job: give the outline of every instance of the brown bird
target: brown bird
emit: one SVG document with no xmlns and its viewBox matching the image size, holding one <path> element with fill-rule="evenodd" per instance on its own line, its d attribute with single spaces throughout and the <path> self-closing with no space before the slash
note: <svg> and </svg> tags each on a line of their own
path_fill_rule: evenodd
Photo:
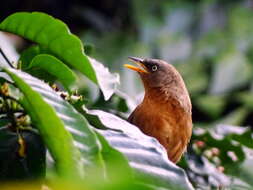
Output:
<svg viewBox="0 0 253 190">
<path fill-rule="evenodd" d="M 141 104 L 137 106 L 133 113 L 129 116 L 128 121 L 138 127 L 144 133 L 155 138 L 166 148 L 168 157 L 172 162 L 177 163 L 186 149 L 192 133 L 192 122 L 191 103 L 189 95 L 183 80 L 178 71 L 170 64 L 162 60 L 156 59 L 144 59 L 133 57 L 128 58 L 140 66 L 138 67 L 132 65 L 126 64 L 124 66 L 135 71 L 137 71 L 141 78 L 145 89 L 145 95 Z"/>
</svg>

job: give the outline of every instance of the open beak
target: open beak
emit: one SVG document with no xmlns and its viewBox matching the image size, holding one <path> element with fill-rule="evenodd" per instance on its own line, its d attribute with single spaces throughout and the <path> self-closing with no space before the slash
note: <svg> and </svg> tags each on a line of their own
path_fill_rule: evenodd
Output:
<svg viewBox="0 0 253 190">
<path fill-rule="evenodd" d="M 138 67 L 128 64 L 124 64 L 125 67 L 132 70 L 136 71 L 140 73 L 147 73 L 145 74 L 149 73 L 146 67 L 143 63 L 143 59 L 135 57 L 127 57 L 131 60 L 129 61 L 132 61 L 140 67 Z"/>
</svg>

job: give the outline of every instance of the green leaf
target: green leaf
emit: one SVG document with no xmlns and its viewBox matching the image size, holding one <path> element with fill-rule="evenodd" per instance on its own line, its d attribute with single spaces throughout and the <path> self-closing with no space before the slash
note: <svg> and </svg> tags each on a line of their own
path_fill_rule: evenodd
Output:
<svg viewBox="0 0 253 190">
<path fill-rule="evenodd" d="M 227 93 L 248 83 L 252 75 L 252 67 L 248 61 L 247 57 L 243 54 L 237 51 L 233 50 L 229 50 L 229 51 L 221 55 L 217 60 L 217 64 L 215 65 L 211 83 L 210 86 L 210 93 L 213 95 L 218 94 L 222 94 Z"/>
<path fill-rule="evenodd" d="M 33 58 L 27 69 L 34 68 L 32 67 L 37 67 L 42 69 L 54 76 L 62 83 L 67 90 L 71 91 L 72 88 L 73 90 L 73 86 L 76 81 L 77 78 L 74 72 L 65 65 L 58 59 L 53 56 L 45 54 L 39 54 Z"/>
<path fill-rule="evenodd" d="M 253 97 L 252 99 L 253 93 L 250 91 L 245 91 L 243 92 L 238 92 L 235 96 L 235 101 L 236 101 L 243 105 L 243 107 L 248 109 L 248 111 L 252 111 L 253 109 Z"/>
<path fill-rule="evenodd" d="M 27 79 L 35 85 L 38 85 L 39 80 L 34 81 L 32 77 L 20 71 L 12 69 L 4 69 L 12 79 L 20 90 L 24 95 L 25 105 L 25 109 L 30 113 L 32 113 L 31 117 L 37 128 L 38 129 L 43 140 L 50 152 L 56 162 L 56 168 L 60 176 L 65 177 L 71 177 L 75 176 L 79 177 L 82 175 L 81 158 L 79 151 L 75 148 L 72 137 L 66 129 L 65 131 L 64 124 L 56 113 L 53 107 L 46 102 L 40 94 L 33 89 L 29 85 L 26 81 Z"/>
<path fill-rule="evenodd" d="M 108 100 L 112 95 L 115 92 L 117 84 L 119 84 L 119 76 L 117 73 L 111 74 L 107 68 L 101 63 L 94 59 L 90 57 L 88 57 L 89 60 L 95 70 L 97 75 L 97 79 L 102 92 L 104 92 L 103 93 L 105 100 Z"/>
<path fill-rule="evenodd" d="M 115 73 L 111 74 L 107 68 L 101 63 L 94 59 L 90 57 L 88 57 L 88 58 L 94 69 L 96 73 L 97 77 L 98 83 L 102 92 L 103 92 L 104 98 L 106 100 L 108 100 L 116 90 L 117 84 L 119 84 L 119 75 Z M 30 73 L 31 74 L 42 79 L 54 80 L 51 76 L 55 76 L 54 71 L 52 74 L 50 71 L 50 77 L 46 74 L 40 70 L 39 70 L 35 66 L 36 70 L 30 70 L 30 65 L 33 59 L 36 56 L 43 54 L 43 55 L 46 54 L 50 53 L 45 48 L 41 48 L 38 46 L 33 46 L 23 51 L 20 58 L 22 69 L 23 70 Z M 40 65 L 35 65 L 38 66 Z"/>
<path fill-rule="evenodd" d="M 253 148 L 253 145 L 252 140 L 253 142 L 252 130 L 248 127 L 244 127 L 229 125 L 218 125 L 215 129 L 217 133 L 223 136 L 226 136 L 232 140 L 238 141 L 241 145 L 247 146 L 249 148 Z"/>
<path fill-rule="evenodd" d="M 8 16 L 0 25 L 0 29 L 9 32 L 14 33 L 39 44 L 40 47 L 35 48 L 31 51 L 27 52 L 25 58 L 29 61 L 34 55 L 38 54 L 38 51 L 42 51 L 40 53 L 52 54 L 62 61 L 66 64 L 73 67 L 78 70 L 85 75 L 91 80 L 97 84 L 98 84 L 102 91 L 106 100 L 108 100 L 115 90 L 116 86 L 119 82 L 119 76 L 115 74 L 111 74 L 108 69 L 98 62 L 93 59 L 89 58 L 84 53 L 83 47 L 82 43 L 79 38 L 72 34 L 70 32 L 68 28 L 64 23 L 59 20 L 52 17 L 46 14 L 38 12 L 26 13 L 28 12 L 21 12 Z M 31 53 L 33 55 L 28 55 Z"/>
<path fill-rule="evenodd" d="M 188 151 L 187 154 L 188 161 L 188 166 L 194 173 L 203 177 L 202 181 L 195 176 L 190 177 L 198 184 L 202 184 L 205 179 L 213 179 L 211 180 L 207 180 L 208 185 L 212 184 L 214 187 L 223 186 L 228 189 L 236 183 L 234 180 L 235 176 L 239 177 L 241 181 L 247 179 L 247 174 L 244 173 L 242 166 L 247 160 L 248 155 L 247 148 L 244 147 L 252 148 L 252 133 L 250 128 L 230 125 L 218 125 L 214 127 L 207 130 L 195 128 L 192 139 L 198 141 L 203 141 L 204 145 L 202 148 L 198 148 L 199 156 L 195 155 Z M 218 172 L 216 169 L 217 165 L 225 168 L 225 172 L 226 176 L 222 172 Z M 219 151 L 212 152 L 213 147 Z M 206 158 L 202 156 L 205 154 Z M 252 160 L 248 160 L 250 162 Z M 228 175 L 232 175 L 232 177 Z M 205 159 L 208 158 L 209 160 Z"/>
<path fill-rule="evenodd" d="M 118 173 L 120 173 L 124 174 L 124 180 L 126 180 L 125 178 L 128 178 L 128 180 L 133 180 L 133 172 L 125 156 L 120 152 L 113 148 L 99 132 L 96 133 L 101 143 L 102 147 L 102 153 L 104 161 L 105 161 L 107 174 L 110 180 L 112 180 L 116 178 L 116 180 L 120 180 L 118 178 Z"/>
<path fill-rule="evenodd" d="M 216 123 L 213 124 L 219 124 L 236 125 L 241 125 L 247 116 L 248 112 L 248 109 L 244 107 L 240 107 L 236 109 L 224 116 L 220 119 L 214 122 Z"/>
<path fill-rule="evenodd" d="M 0 128 L 3 127 L 4 127 L 8 124 L 11 123 L 11 119 L 9 118 L 4 118 L 0 117 Z"/>
<path fill-rule="evenodd" d="M 58 116 L 63 122 L 65 127 L 72 135 L 74 139 L 75 146 L 78 147 L 83 156 L 82 161 L 87 167 L 96 165 L 98 167 L 104 168 L 104 165 L 101 154 L 101 146 L 99 141 L 97 138 L 95 132 L 91 128 L 85 118 L 72 107 L 69 103 L 64 100 L 54 91 L 48 85 L 41 81 L 23 72 L 16 70 L 15 73 L 20 77 L 28 84 L 30 85 L 32 89 L 40 94 L 44 100 L 46 102 L 53 107 L 55 111 Z M 33 115 L 33 113 L 29 112 L 30 115 Z"/>
<path fill-rule="evenodd" d="M 224 109 L 226 102 L 225 96 L 206 95 L 205 95 L 202 96 L 201 96 L 196 100 L 196 104 L 200 110 L 204 113 L 209 114 L 207 115 L 212 117 L 210 118 L 217 118 L 224 110 Z"/>
<path fill-rule="evenodd" d="M 41 54 L 47 54 L 48 52 L 44 49 L 37 45 L 33 45 L 31 46 L 23 51 L 22 51 L 21 55 L 19 59 L 19 68 L 20 68 L 24 71 L 36 77 L 37 78 L 44 80 L 46 82 L 53 83 L 56 81 L 56 77 L 48 72 L 47 72 L 40 67 L 35 67 L 29 68 L 32 61 L 35 57 Z M 50 52 L 49 53 L 50 55 Z"/>
<path fill-rule="evenodd" d="M 84 53 L 82 44 L 79 38 L 72 34 L 70 32 L 68 28 L 64 23 L 59 20 L 52 17 L 46 14 L 38 12 L 26 13 L 28 12 L 18 12 L 20 13 L 15 13 L 6 18 L 0 25 L 0 29 L 9 32 L 14 33 L 32 41 L 37 43 L 41 46 L 46 48 L 56 56 L 67 64 L 74 67 L 85 75 L 91 80 L 96 83 L 97 83 L 96 75 L 87 57 Z"/>
<path fill-rule="evenodd" d="M 13 82 L 9 76 L 5 73 L 4 72 L 0 72 L 0 82 L 1 84 L 5 82 L 13 83 L 11 82 Z"/>
<path fill-rule="evenodd" d="M 208 130 L 204 130 L 200 128 L 195 128 L 195 130 L 193 134 L 192 139 L 193 140 L 195 139 L 199 141 L 203 141 L 205 144 L 206 148 L 210 148 L 214 147 L 218 149 L 220 153 L 219 154 L 219 158 L 221 161 L 223 166 L 226 166 L 234 164 L 236 162 L 240 162 L 244 161 L 245 157 L 245 153 L 244 153 L 242 145 L 238 143 L 234 143 L 231 138 L 233 134 L 228 134 L 226 125 L 217 125 L 216 127 Z M 228 152 L 233 152 L 238 160 L 232 160 L 234 159 L 230 156 L 229 156 Z"/>
<path fill-rule="evenodd" d="M 136 180 L 140 182 L 148 178 L 148 182 L 144 182 L 148 185 L 153 186 L 157 189 L 161 188 L 170 189 L 193 189 L 184 171 L 180 168 L 168 160 L 166 151 L 159 143 L 156 139 L 145 135 L 136 127 L 114 115 L 98 110 L 86 110 L 87 114 L 95 116 L 90 118 L 99 120 L 101 122 L 93 121 L 93 123 L 98 125 L 97 130 L 110 144 L 112 146 L 124 154 L 127 158 L 131 166 L 134 170 Z M 103 128 L 107 128 L 106 130 L 102 130 Z M 102 124 L 104 126 L 99 126 Z"/>
<path fill-rule="evenodd" d="M 22 51 L 22 52 L 19 58 L 19 63 L 20 61 L 21 67 L 19 67 L 23 70 L 26 70 L 29 66 L 29 65 L 34 57 L 40 54 L 41 53 L 41 49 L 40 47 L 36 45 L 33 45 L 28 48 Z"/>
</svg>

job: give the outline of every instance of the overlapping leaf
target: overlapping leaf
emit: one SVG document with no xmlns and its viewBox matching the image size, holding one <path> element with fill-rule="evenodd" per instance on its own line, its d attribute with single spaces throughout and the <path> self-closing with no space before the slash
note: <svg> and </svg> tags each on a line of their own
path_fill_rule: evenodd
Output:
<svg viewBox="0 0 253 190">
<path fill-rule="evenodd" d="M 97 116 L 96 118 L 92 117 L 94 123 L 97 123 L 99 128 L 105 127 L 109 129 L 105 130 L 98 130 L 99 133 L 103 135 L 112 146 L 123 153 L 128 159 L 131 166 L 135 169 L 136 173 L 136 178 L 141 181 L 143 179 L 150 176 L 150 179 L 147 183 L 158 188 L 172 189 L 176 187 L 176 189 L 193 189 L 189 182 L 187 177 L 183 170 L 178 167 L 167 159 L 167 155 L 165 149 L 159 144 L 157 140 L 151 137 L 144 135 L 138 128 L 119 118 L 111 114 L 102 111 L 96 110 L 87 111 L 89 115 Z M 99 122 L 94 122 L 94 120 L 99 120 Z"/>
<path fill-rule="evenodd" d="M 109 72 L 108 69 L 103 66 L 94 60 L 87 57 L 84 53 L 83 46 L 79 38 L 72 34 L 70 32 L 67 26 L 63 22 L 48 15 L 43 13 L 37 12 L 27 13 L 29 12 L 21 12 L 8 16 L 4 21 L 0 23 L 0 29 L 9 32 L 14 33 L 32 41 L 37 43 L 43 49 L 43 53 L 52 54 L 54 55 L 64 63 L 75 68 L 85 75 L 91 80 L 99 85 L 105 97 L 105 99 L 109 99 L 113 93 L 115 89 L 115 85 L 119 82 L 118 76 Z M 35 53 L 40 53 L 37 48 Z"/>
<path fill-rule="evenodd" d="M 40 94 L 30 87 L 26 80 L 29 80 L 30 82 L 34 82 L 33 78 L 26 74 L 13 69 L 5 69 L 5 70 L 15 83 L 20 90 L 24 95 L 22 102 L 27 112 L 33 113 L 29 115 L 33 118 L 32 119 L 40 133 L 42 138 L 50 152 L 56 162 L 56 167 L 59 175 L 63 177 L 70 177 L 74 176 L 81 177 L 83 172 L 82 170 L 81 159 L 79 151 L 75 147 L 71 136 L 68 131 L 64 129 L 64 124 L 56 113 L 52 106 L 51 106 L 44 100 Z"/>
<path fill-rule="evenodd" d="M 67 64 L 77 69 L 84 74 L 93 81 L 97 83 L 97 79 L 94 71 L 86 56 L 84 55 L 83 51 L 83 47 L 81 41 L 75 35 L 71 34 L 68 28 L 64 23 L 59 20 L 52 17 L 46 14 L 37 12 L 30 13 L 24 12 L 20 12 L 11 15 L 4 20 L 0 25 L 0 29 L 9 32 L 14 33 L 37 43 L 48 48 L 52 53 L 63 60 Z"/>
<path fill-rule="evenodd" d="M 111 74 L 107 68 L 101 63 L 94 59 L 90 57 L 88 57 L 89 60 L 97 74 L 97 78 L 99 85 L 100 83 L 100 88 L 103 93 L 105 100 L 107 100 L 112 96 L 116 89 L 117 84 L 119 84 L 119 75 L 116 73 Z"/>
<path fill-rule="evenodd" d="M 101 158 L 101 152 L 100 154 L 101 149 L 100 144 L 94 132 L 90 128 L 85 118 L 74 109 L 70 104 L 65 101 L 45 83 L 21 71 L 15 70 L 15 74 L 26 82 L 30 86 L 32 90 L 38 92 L 45 102 L 53 107 L 56 114 L 60 119 L 63 123 L 66 129 L 70 131 L 75 141 L 75 146 L 78 147 L 83 156 L 83 161 L 88 165 L 92 165 L 95 163 L 99 166 L 103 168 L 103 162 Z M 52 125 L 54 122 L 48 122 L 47 125 Z M 46 118 L 50 116 L 50 113 L 44 117 Z M 39 105 L 37 109 L 42 110 L 42 109 Z M 29 114 L 34 115 L 30 111 Z M 33 99 L 33 102 L 37 101 Z M 35 125 L 37 124 L 35 120 Z M 55 126 L 51 126 L 52 128 Z M 54 133 L 58 133 L 57 131 Z"/>
<path fill-rule="evenodd" d="M 70 91 L 72 89 L 77 77 L 74 72 L 65 65 L 58 59 L 53 56 L 46 54 L 39 54 L 33 58 L 27 69 L 33 68 L 36 67 L 40 68 L 44 70 L 50 74 L 54 76 L 63 84 L 66 89 Z"/>
</svg>

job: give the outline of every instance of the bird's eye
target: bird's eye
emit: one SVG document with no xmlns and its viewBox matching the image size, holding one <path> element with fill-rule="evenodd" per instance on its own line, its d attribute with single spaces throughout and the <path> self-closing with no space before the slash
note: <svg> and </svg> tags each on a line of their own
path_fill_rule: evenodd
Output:
<svg viewBox="0 0 253 190">
<path fill-rule="evenodd" d="M 151 69 L 153 70 L 151 71 L 156 71 L 158 69 L 157 65 L 153 65 Z"/>
</svg>

